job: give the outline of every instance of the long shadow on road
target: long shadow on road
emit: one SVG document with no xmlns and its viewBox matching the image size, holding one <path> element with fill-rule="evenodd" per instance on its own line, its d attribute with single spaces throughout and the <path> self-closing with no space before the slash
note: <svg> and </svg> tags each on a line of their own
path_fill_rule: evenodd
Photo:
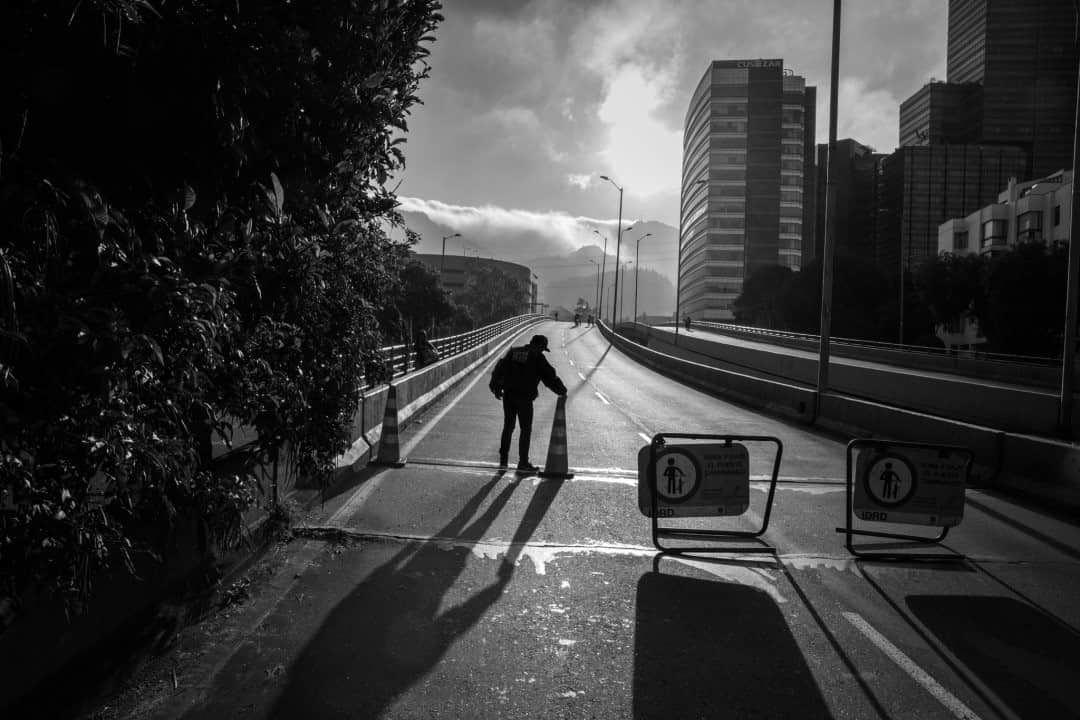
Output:
<svg viewBox="0 0 1080 720">
<path fill-rule="evenodd" d="M 633 690 L 633 717 L 637 720 L 668 718 L 831 718 L 831 713 L 777 604 L 764 590 L 712 579 L 703 579 L 654 571 L 641 576 L 637 588 Z"/>
<path fill-rule="evenodd" d="M 407 547 L 377 569 L 333 609 L 289 669 L 284 688 L 268 717 L 378 717 L 390 704 L 439 663 L 451 645 L 481 619 L 484 613 L 501 597 L 512 576 L 516 559 L 552 504 L 563 483 L 543 480 L 537 487 L 511 541 L 507 554 L 490 583 L 447 609 L 448 600 L 456 599 L 454 587 L 473 551 L 469 544 L 482 539 L 521 482 L 506 484 L 477 518 L 468 522 L 505 474 L 501 470 L 470 499 L 454 519 L 438 532 L 436 537 L 460 539 L 463 544 L 433 543 Z"/>
</svg>

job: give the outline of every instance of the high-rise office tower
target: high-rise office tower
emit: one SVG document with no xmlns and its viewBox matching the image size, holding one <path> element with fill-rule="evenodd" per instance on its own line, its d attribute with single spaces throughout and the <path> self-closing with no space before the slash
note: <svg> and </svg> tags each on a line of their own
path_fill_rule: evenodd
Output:
<svg viewBox="0 0 1080 720">
<path fill-rule="evenodd" d="M 950 0 L 948 18 L 947 82 L 931 82 L 907 99 L 900 108 L 900 145 L 958 144 L 1007 145 L 1023 148 L 1030 161 L 1023 175 L 1034 177 L 1044 176 L 1071 165 L 1078 62 L 1075 34 L 1077 8 L 1072 0 Z"/>
<path fill-rule="evenodd" d="M 836 144 L 837 158 L 834 181 L 836 207 L 833 244 L 835 255 L 854 257 L 873 263 L 877 252 L 876 229 L 879 184 L 877 178 L 881 159 L 886 156 L 850 138 L 838 140 Z M 825 205 L 828 173 L 828 144 L 819 144 L 817 148 L 817 205 L 815 243 L 804 243 L 803 266 L 807 265 L 814 258 L 822 255 L 825 232 Z"/>
<path fill-rule="evenodd" d="M 806 87 L 804 78 L 784 69 L 782 59 L 716 60 L 707 69 L 692 96 L 685 122 L 679 251 L 680 312 L 698 319 L 723 320 L 732 318 L 731 305 L 740 293 L 744 279 L 759 267 L 773 263 L 800 269 L 803 242 L 813 242 L 815 87 Z"/>
</svg>

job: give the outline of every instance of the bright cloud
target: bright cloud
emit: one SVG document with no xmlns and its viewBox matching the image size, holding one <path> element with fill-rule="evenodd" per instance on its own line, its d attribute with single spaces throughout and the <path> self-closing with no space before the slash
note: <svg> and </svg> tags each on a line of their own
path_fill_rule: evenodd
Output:
<svg viewBox="0 0 1080 720">
<path fill-rule="evenodd" d="M 602 219 L 574 216 L 561 212 L 541 212 L 490 206 L 477 207 L 454 205 L 432 200 L 399 196 L 400 211 L 422 213 L 433 223 L 460 233 L 468 244 L 488 254 L 506 259 L 525 258 L 553 254 L 563 254 L 599 241 L 592 229 L 613 233 L 617 223 L 616 219 Z M 437 249 L 421 247 L 420 252 L 433 252 Z M 624 227 L 633 221 L 624 219 Z"/>
<path fill-rule="evenodd" d="M 839 83 L 838 102 L 840 109 L 837 120 L 838 139 L 853 138 L 881 152 L 892 152 L 898 144 L 899 101 L 889 92 L 883 89 L 870 89 L 864 80 L 845 76 Z M 827 142 L 829 121 L 829 100 L 827 92 L 818 96 L 818 135 L 822 138 L 821 127 L 825 130 L 823 142 Z"/>
<path fill-rule="evenodd" d="M 610 126 L 608 146 L 600 153 L 620 183 L 638 195 L 647 196 L 670 190 L 679 186 L 682 155 L 682 132 L 668 129 L 650 113 L 663 102 L 663 76 L 649 78 L 641 68 L 628 66 L 619 71 L 599 112 L 599 117 Z"/>
</svg>

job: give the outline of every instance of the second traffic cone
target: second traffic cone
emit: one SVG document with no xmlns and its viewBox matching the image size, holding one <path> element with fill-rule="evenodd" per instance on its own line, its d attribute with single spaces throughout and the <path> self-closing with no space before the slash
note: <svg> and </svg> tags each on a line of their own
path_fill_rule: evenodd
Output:
<svg viewBox="0 0 1080 720">
<path fill-rule="evenodd" d="M 405 466 L 406 460 L 400 456 L 398 432 L 396 389 L 394 385 L 388 385 L 387 397 L 383 423 L 379 445 L 379 449 L 377 457 L 369 463 L 370 465 L 394 467 L 399 468 Z"/>
<path fill-rule="evenodd" d="M 539 473 L 540 477 L 569 479 L 575 476 L 568 469 L 566 421 L 565 414 L 566 397 L 564 395 L 558 397 L 546 461 L 544 470 Z"/>
</svg>

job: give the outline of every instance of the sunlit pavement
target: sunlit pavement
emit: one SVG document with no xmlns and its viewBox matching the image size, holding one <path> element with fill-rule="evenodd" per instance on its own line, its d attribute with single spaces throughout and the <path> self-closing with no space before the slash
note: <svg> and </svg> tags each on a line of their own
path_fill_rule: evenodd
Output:
<svg viewBox="0 0 1080 720">
<path fill-rule="evenodd" d="M 144 708 L 147 717 L 735 718 L 1058 718 L 1079 716 L 1080 629 L 1080 529 L 987 493 L 969 490 L 964 522 L 948 536 L 944 549 L 964 555 L 964 563 L 854 562 L 843 545 L 843 442 L 717 400 L 642 369 L 609 346 L 595 329 L 549 322 L 550 359 L 569 388 L 567 416 L 570 480 L 545 480 L 495 468 L 501 408 L 487 389 L 486 372 L 465 380 L 401 432 L 406 468 L 364 471 L 362 481 L 302 520 L 311 536 L 274 552 L 251 599 L 222 630 L 218 645 L 181 671 L 173 689 Z M 648 520 L 637 511 L 636 453 L 656 431 L 776 435 L 785 443 L 779 488 L 765 540 L 779 556 L 742 554 L 659 559 L 651 546 Z M 753 447 L 751 510 L 742 517 L 700 520 L 709 527 L 752 529 L 762 522 L 771 459 Z M 541 387 L 533 435 L 532 462 L 544 465 L 556 399 Z"/>
</svg>

